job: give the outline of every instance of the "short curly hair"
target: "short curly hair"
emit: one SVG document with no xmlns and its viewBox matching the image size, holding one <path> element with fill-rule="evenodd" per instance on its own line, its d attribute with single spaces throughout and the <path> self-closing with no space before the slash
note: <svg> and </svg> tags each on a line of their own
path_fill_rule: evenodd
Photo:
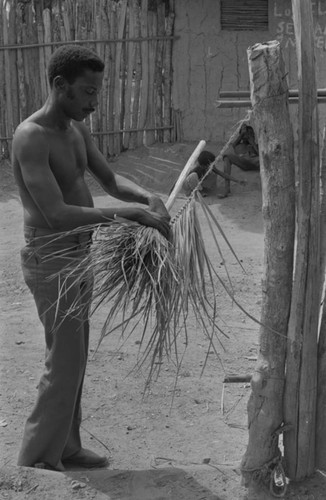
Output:
<svg viewBox="0 0 326 500">
<path fill-rule="evenodd" d="M 85 69 L 101 72 L 104 70 L 104 63 L 100 57 L 93 51 L 83 46 L 75 45 L 64 45 L 57 49 L 51 56 L 48 67 L 48 77 L 51 88 L 55 77 L 60 75 L 64 77 L 70 84 L 74 82 L 76 78 L 82 75 Z"/>
<path fill-rule="evenodd" d="M 205 150 L 201 152 L 198 157 L 198 163 L 203 166 L 209 166 L 215 159 L 215 155 L 209 151 Z"/>
</svg>

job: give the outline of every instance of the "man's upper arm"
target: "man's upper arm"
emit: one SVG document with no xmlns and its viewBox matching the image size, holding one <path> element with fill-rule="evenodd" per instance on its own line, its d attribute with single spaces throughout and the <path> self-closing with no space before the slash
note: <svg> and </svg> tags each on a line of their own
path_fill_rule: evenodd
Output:
<svg viewBox="0 0 326 500">
<path fill-rule="evenodd" d="M 155 197 L 134 182 L 120 175 L 114 173 L 105 158 L 95 145 L 90 135 L 90 133 L 84 124 L 79 123 L 78 127 L 84 139 L 87 152 L 88 168 L 101 184 L 107 193 L 116 198 L 126 202 L 135 202 L 150 205 Z"/>
<path fill-rule="evenodd" d="M 13 143 L 13 152 L 19 163 L 24 184 L 34 202 L 45 219 L 51 224 L 51 220 L 64 203 L 62 193 L 52 172 L 49 163 L 49 150 L 45 134 L 39 126 L 30 122 L 16 131 Z"/>
<path fill-rule="evenodd" d="M 114 172 L 110 168 L 105 158 L 96 146 L 93 140 L 87 127 L 83 124 L 79 123 L 78 127 L 80 131 L 83 136 L 85 143 L 87 152 L 87 156 L 88 168 L 90 171 L 98 180 L 103 186 L 106 191 L 114 194 L 117 189 Z"/>
</svg>

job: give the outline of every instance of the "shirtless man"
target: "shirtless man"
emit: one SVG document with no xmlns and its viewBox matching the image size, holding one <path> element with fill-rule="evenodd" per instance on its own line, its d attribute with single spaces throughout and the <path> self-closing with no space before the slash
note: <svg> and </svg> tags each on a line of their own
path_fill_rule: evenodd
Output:
<svg viewBox="0 0 326 500">
<path fill-rule="evenodd" d="M 65 295 L 58 300 L 59 279 L 48 280 L 49 276 L 63 271 L 67 259 L 60 257 L 60 252 L 70 250 L 69 259 L 79 261 L 89 250 L 91 234 L 82 233 L 55 239 L 57 233 L 90 224 L 106 223 L 117 216 L 156 228 L 166 237 L 169 232 L 169 216 L 161 199 L 129 181 L 112 172 L 103 156 L 93 143 L 91 136 L 83 121 L 96 108 L 102 84 L 104 64 L 96 54 L 83 47 L 69 45 L 59 48 L 49 60 L 48 73 L 50 93 L 43 107 L 20 124 L 15 133 L 13 143 L 13 168 L 24 210 L 24 223 L 26 246 L 21 250 L 22 266 L 25 281 L 33 294 L 39 316 L 44 326 L 46 346 L 45 368 L 38 387 L 38 397 L 25 426 L 22 444 L 17 465 L 63 470 L 69 464 L 87 467 L 101 467 L 107 465 L 107 459 L 82 447 L 80 436 L 81 411 L 80 403 L 88 350 L 89 326 L 88 317 L 93 281 L 91 276 L 74 284 Z M 94 208 L 92 197 L 84 179 L 85 169 L 90 171 L 108 194 L 120 200 L 148 205 L 147 209 L 131 204 L 110 208 Z M 78 315 L 66 316 L 72 301 L 78 301 L 82 306 Z"/>
<path fill-rule="evenodd" d="M 187 176 L 183 184 L 183 189 L 187 197 L 191 195 L 192 191 L 197 187 L 199 183 L 206 175 L 209 169 L 211 164 L 215 161 L 215 155 L 209 151 L 203 150 L 199 155 L 194 168 L 190 172 Z M 211 170 L 211 172 L 217 175 L 222 177 L 229 182 L 232 181 L 240 184 L 241 185 L 245 185 L 245 181 L 240 181 L 237 179 L 226 173 L 221 171 L 214 165 Z M 199 191 L 202 191 L 202 195 L 205 196 L 207 186 L 204 180 L 204 184 L 199 187 Z M 206 182 L 207 184 L 208 178 Z"/>
<path fill-rule="evenodd" d="M 230 148 L 225 153 L 223 157 L 224 165 L 224 173 L 230 176 L 231 172 L 232 164 L 237 166 L 244 171 L 259 171 L 260 167 L 259 160 L 259 153 L 253 128 L 245 123 L 241 126 L 238 137 L 234 141 Z M 230 181 L 226 177 L 224 192 L 221 197 L 227 197 L 230 193 Z"/>
</svg>

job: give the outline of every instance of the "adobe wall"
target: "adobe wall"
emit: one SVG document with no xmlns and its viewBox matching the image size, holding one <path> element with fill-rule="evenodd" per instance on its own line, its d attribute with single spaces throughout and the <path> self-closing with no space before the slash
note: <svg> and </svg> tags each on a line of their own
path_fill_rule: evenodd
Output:
<svg viewBox="0 0 326 500">
<path fill-rule="evenodd" d="M 247 48 L 255 43 L 278 39 L 281 43 L 288 74 L 289 88 L 297 89 L 297 72 L 294 35 L 291 6 L 291 0 L 269 0 L 269 31 L 252 32 L 221 31 L 220 26 L 220 0 L 176 0 L 175 35 L 180 38 L 174 42 L 173 59 L 174 74 L 173 79 L 173 107 L 181 112 L 184 136 L 184 140 L 226 141 L 230 136 L 233 126 L 246 115 L 246 108 L 228 109 L 218 109 L 215 104 L 221 90 L 249 90 L 249 80 L 247 56 Z M 315 29 L 315 38 L 317 69 L 317 88 L 326 88 L 326 0 L 312 0 Z M 321 130 L 324 126 L 326 114 L 326 103 L 319 105 Z M 291 103 L 290 108 L 295 130 L 297 127 L 297 106 Z"/>
</svg>

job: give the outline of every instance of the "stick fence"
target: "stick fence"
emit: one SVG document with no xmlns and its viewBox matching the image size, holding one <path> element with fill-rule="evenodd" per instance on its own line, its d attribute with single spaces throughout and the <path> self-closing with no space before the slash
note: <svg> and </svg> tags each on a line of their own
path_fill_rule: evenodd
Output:
<svg viewBox="0 0 326 500">
<path fill-rule="evenodd" d="M 162 0 L 24 0 L 2 0 L 0 7 L 0 67 L 4 69 L 0 73 L 0 155 L 9 157 L 11 140 L 15 129 L 20 122 L 42 106 L 49 92 L 46 70 L 48 61 L 53 51 L 59 46 L 65 44 L 83 44 L 96 51 L 105 62 L 104 80 L 98 108 L 86 121 L 98 146 L 106 157 L 114 156 L 125 150 L 156 142 L 168 142 L 177 140 L 181 138 L 180 121 L 172 112 L 171 97 L 172 62 L 173 26 L 174 22 L 173 3 Z"/>
</svg>

